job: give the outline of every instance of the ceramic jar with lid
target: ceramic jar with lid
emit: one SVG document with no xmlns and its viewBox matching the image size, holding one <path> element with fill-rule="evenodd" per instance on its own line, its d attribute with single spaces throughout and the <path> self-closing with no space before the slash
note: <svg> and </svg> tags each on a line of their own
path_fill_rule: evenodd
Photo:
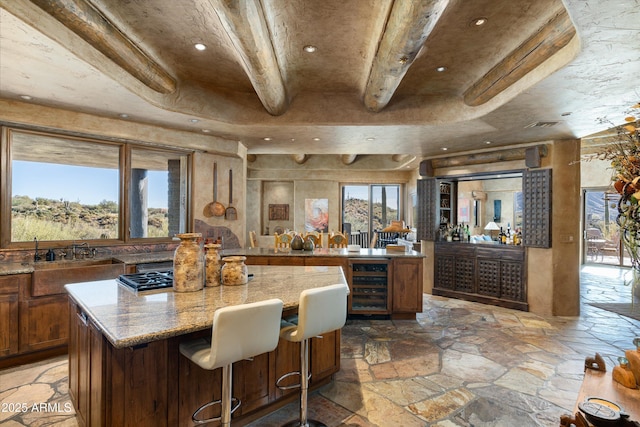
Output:
<svg viewBox="0 0 640 427">
<path fill-rule="evenodd" d="M 202 290 L 204 286 L 204 257 L 202 249 L 198 241 L 202 237 L 201 233 L 183 233 L 176 235 L 181 241 L 174 253 L 173 268 L 173 290 L 176 292 L 189 292 Z"/>
<path fill-rule="evenodd" d="M 221 265 L 219 252 L 222 246 L 221 244 L 209 243 L 204 245 L 205 251 L 205 287 L 213 287 L 221 285 Z"/>
<path fill-rule="evenodd" d="M 247 258 L 243 256 L 230 256 L 222 258 L 223 265 L 221 271 L 221 283 L 224 285 L 242 285 L 248 283 L 248 269 L 244 262 Z"/>
</svg>

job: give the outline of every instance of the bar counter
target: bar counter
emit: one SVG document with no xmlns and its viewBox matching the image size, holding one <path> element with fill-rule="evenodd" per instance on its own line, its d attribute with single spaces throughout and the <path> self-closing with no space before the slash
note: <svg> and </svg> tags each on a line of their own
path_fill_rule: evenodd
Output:
<svg viewBox="0 0 640 427">
<path fill-rule="evenodd" d="M 221 254 L 223 256 L 237 255 L 251 257 L 301 257 L 316 258 L 320 257 L 365 258 L 407 257 L 424 257 L 424 254 L 413 250 L 399 251 L 395 251 L 387 250 L 382 248 L 378 249 L 365 248 L 355 251 L 350 251 L 346 248 L 317 248 L 312 251 L 292 250 L 289 248 L 249 248 L 227 249 L 223 250 Z"/>
</svg>

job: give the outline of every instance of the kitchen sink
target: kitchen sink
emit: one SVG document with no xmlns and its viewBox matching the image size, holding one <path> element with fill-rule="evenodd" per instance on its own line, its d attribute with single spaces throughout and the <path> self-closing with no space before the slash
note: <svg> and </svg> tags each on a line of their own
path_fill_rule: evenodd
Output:
<svg viewBox="0 0 640 427">
<path fill-rule="evenodd" d="M 64 287 L 66 284 L 99 280 L 114 279 L 125 272 L 125 264 L 110 258 L 102 259 L 63 260 L 57 261 L 41 261 L 33 264 L 34 270 L 32 274 L 32 296 L 52 295 L 65 293 Z"/>
</svg>

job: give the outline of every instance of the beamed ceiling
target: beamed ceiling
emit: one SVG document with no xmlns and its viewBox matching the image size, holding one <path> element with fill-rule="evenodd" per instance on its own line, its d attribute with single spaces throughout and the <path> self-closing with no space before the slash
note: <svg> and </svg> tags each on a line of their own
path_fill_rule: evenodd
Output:
<svg viewBox="0 0 640 427">
<path fill-rule="evenodd" d="M 127 113 L 127 120 L 208 134 L 242 142 L 251 154 L 288 154 L 303 162 L 313 154 L 336 154 L 347 164 L 364 153 L 415 157 L 420 159 L 454 154 L 554 139 L 581 138 L 604 130 L 599 118 L 622 122 L 626 108 L 640 101 L 640 0 L 139 0 L 0 0 L 0 97 L 14 100 L 29 94 L 33 103 L 113 117 Z M 206 50 L 195 50 L 195 43 L 205 44 Z M 314 53 L 305 52 L 305 46 L 315 46 Z"/>
</svg>

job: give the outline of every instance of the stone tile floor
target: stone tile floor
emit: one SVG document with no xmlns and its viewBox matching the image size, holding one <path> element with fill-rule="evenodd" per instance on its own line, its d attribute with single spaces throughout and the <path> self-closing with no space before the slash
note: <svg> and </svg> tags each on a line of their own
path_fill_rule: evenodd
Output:
<svg viewBox="0 0 640 427">
<path fill-rule="evenodd" d="M 378 426 L 382 427 L 419 426 L 493 426 L 558 426 L 559 415 L 572 411 L 582 378 L 585 357 L 599 352 L 611 367 L 636 336 L 640 336 L 640 322 L 590 306 L 588 302 L 629 302 L 631 289 L 623 284 L 625 270 L 603 266 L 584 266 L 581 272 L 581 315 L 577 317 L 542 317 L 529 313 L 457 300 L 425 295 L 424 310 L 415 321 L 349 320 L 343 331 L 342 366 L 334 382 L 311 394 L 309 402 L 310 417 L 322 420 L 330 427 Z M 34 364 L 0 371 L 0 426 L 77 426 L 67 393 L 67 361 L 65 356 Z M 279 426 L 297 416 L 297 403 L 292 403 L 268 416 L 250 423 L 251 427 Z M 22 403 L 26 405 L 25 412 L 13 413 L 9 410 Z"/>
</svg>

